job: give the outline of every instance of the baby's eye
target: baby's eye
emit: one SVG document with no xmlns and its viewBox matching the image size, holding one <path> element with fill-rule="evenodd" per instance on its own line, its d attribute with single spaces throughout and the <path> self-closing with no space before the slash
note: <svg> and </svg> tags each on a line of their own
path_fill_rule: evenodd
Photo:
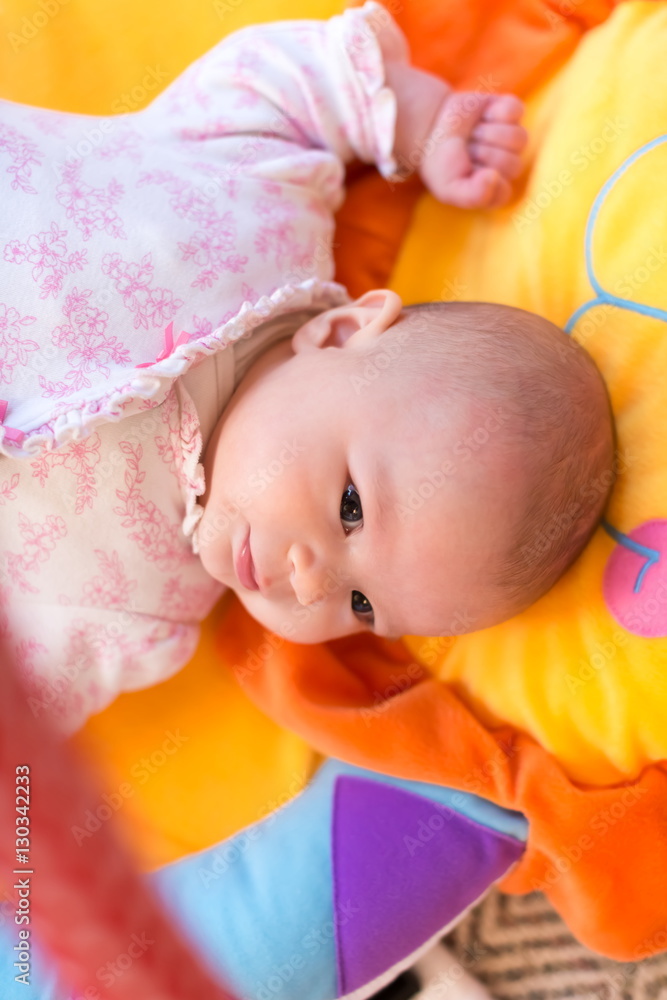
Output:
<svg viewBox="0 0 667 1000">
<path fill-rule="evenodd" d="M 363 522 L 363 514 L 359 495 L 354 486 L 350 483 L 343 494 L 341 501 L 340 512 L 341 522 L 349 524 L 357 524 Z M 361 592 L 353 589 L 351 599 L 351 606 L 353 611 L 357 616 L 361 616 L 367 621 L 373 622 L 373 609 L 371 604 Z"/>
<path fill-rule="evenodd" d="M 347 487 L 342 496 L 340 508 L 340 517 L 343 522 L 349 524 L 355 524 L 359 522 L 363 519 L 363 515 L 359 495 L 354 486 L 350 483 Z"/>
<path fill-rule="evenodd" d="M 373 610 L 372 606 L 366 597 L 360 591 L 352 590 L 351 606 L 354 613 L 365 617 L 370 615 L 371 625 L 373 622 Z"/>
</svg>

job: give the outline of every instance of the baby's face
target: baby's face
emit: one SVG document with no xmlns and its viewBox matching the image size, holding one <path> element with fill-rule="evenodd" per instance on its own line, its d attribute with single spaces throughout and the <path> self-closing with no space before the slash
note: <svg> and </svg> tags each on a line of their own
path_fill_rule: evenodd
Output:
<svg viewBox="0 0 667 1000">
<path fill-rule="evenodd" d="M 464 443 L 476 427 L 474 415 L 458 412 L 436 434 L 426 431 L 424 418 L 414 414 L 415 402 L 399 381 L 378 368 L 368 370 L 364 336 L 348 337 L 343 346 L 317 346 L 298 335 L 275 345 L 255 362 L 237 389 L 208 443 L 204 460 L 207 488 L 199 531 L 201 560 L 208 573 L 234 590 L 249 613 L 266 628 L 298 643 L 316 643 L 367 630 L 395 639 L 405 634 L 448 635 L 476 630 L 501 620 L 490 609 L 486 576 L 489 560 L 506 532 L 507 478 Z M 242 558 L 247 544 L 251 560 Z"/>
</svg>

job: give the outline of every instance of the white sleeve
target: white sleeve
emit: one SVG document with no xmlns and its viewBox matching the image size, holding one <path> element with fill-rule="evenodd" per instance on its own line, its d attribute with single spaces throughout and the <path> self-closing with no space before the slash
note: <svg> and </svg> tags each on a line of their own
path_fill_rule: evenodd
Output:
<svg viewBox="0 0 667 1000">
<path fill-rule="evenodd" d="M 380 27 L 389 37 L 394 48 L 408 55 L 405 38 L 387 10 L 371 0 L 362 7 L 349 9 L 327 21 L 307 20 L 284 21 L 250 26 L 233 33 L 189 68 L 152 103 L 168 111 L 172 123 L 192 133 L 204 127 L 211 137 L 252 136 L 262 140 L 278 139 L 304 149 L 322 149 L 333 153 L 344 163 L 356 158 L 376 165 L 384 176 L 391 176 L 398 169 L 392 154 L 396 119 L 396 97 L 386 84 L 382 50 L 375 33 Z"/>
</svg>

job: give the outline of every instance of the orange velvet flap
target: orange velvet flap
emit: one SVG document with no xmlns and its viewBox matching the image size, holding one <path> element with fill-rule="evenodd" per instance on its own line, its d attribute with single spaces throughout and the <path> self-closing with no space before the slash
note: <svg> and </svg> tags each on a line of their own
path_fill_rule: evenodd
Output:
<svg viewBox="0 0 667 1000">
<path fill-rule="evenodd" d="M 316 647 L 295 645 L 262 630 L 236 600 L 230 607 L 219 642 L 242 687 L 256 704 L 284 726 L 299 733 L 321 752 L 370 769 L 404 778 L 442 784 L 480 795 L 510 809 L 521 810 L 531 822 L 527 852 L 502 887 L 511 892 L 544 891 L 575 934 L 586 945 L 618 960 L 637 960 L 667 947 L 665 900 L 667 896 L 667 767 L 659 763 L 645 770 L 638 781 L 607 788 L 581 788 L 569 780 L 556 760 L 528 736 L 506 727 L 490 731 L 482 726 L 446 685 L 434 679 L 412 659 L 402 644 L 360 635 Z"/>
<path fill-rule="evenodd" d="M 618 959 L 635 960 L 667 947 L 664 901 L 667 897 L 667 772 L 661 763 L 648 768 L 635 783 L 599 789 L 577 787 L 569 780 L 555 759 L 528 737 L 507 727 L 490 732 L 480 724 L 447 686 L 426 675 L 401 644 L 358 636 L 315 647 L 296 646 L 267 633 L 234 601 L 219 639 L 225 661 L 236 664 L 235 673 L 248 695 L 273 718 L 298 733 L 325 754 L 399 777 L 442 783 L 486 797 L 505 807 L 521 810 L 531 822 L 526 855 L 503 885 L 511 893 L 543 889 L 577 936 L 588 946 Z M 509 90 L 523 96 L 547 79 L 573 51 L 582 33 L 604 20 L 615 4 L 610 0 L 525 0 L 521 3 L 496 0 L 434 0 L 404 5 L 391 0 L 386 5 L 408 36 L 414 63 L 444 76 L 459 89 Z M 337 277 L 355 294 L 386 284 L 421 188 L 418 179 L 392 186 L 369 169 L 356 166 L 351 169 L 349 195 L 337 218 Z"/>
<path fill-rule="evenodd" d="M 422 0 L 407 4 L 394 0 L 386 0 L 384 5 L 407 36 L 413 64 L 443 77 L 458 90 L 508 91 L 523 97 L 547 80 L 570 56 L 584 32 L 605 20 L 619 0 L 464 0 Z M 372 288 L 386 286 L 422 187 L 418 177 L 393 185 L 383 179 L 373 168 L 356 165 L 348 173 L 348 195 L 337 215 L 336 277 L 355 297 Z"/>
</svg>

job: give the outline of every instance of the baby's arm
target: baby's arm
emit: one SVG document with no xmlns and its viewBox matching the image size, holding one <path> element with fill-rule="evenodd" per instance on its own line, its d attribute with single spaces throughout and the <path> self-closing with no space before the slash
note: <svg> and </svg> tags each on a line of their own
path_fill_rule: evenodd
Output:
<svg viewBox="0 0 667 1000">
<path fill-rule="evenodd" d="M 418 165 L 423 180 L 438 198 L 468 207 L 499 203 L 509 192 L 508 178 L 515 175 L 526 134 L 516 122 L 522 109 L 516 98 L 487 95 L 458 95 L 435 76 L 410 67 L 407 42 L 387 10 L 371 2 L 325 21 L 288 21 L 250 26 L 232 34 L 192 66 L 147 108 L 148 114 L 167 111 L 171 126 L 201 138 L 243 140 L 220 150 L 227 162 L 223 176 L 252 176 L 318 188 L 333 209 L 342 201 L 343 172 L 331 159 L 331 153 L 344 164 L 355 158 L 375 164 L 387 178 Z M 507 129 L 508 140 L 497 131 Z M 438 140 L 428 144 L 429 133 Z"/>
<path fill-rule="evenodd" d="M 396 47 L 395 35 L 382 26 L 377 35 L 384 55 L 386 78 L 397 97 L 397 118 L 394 151 L 401 167 L 417 170 L 426 186 L 440 201 L 464 208 L 495 207 L 506 202 L 511 194 L 511 182 L 521 171 L 520 154 L 527 142 L 527 131 L 519 124 L 523 111 L 522 101 L 510 94 L 494 94 L 479 92 L 456 93 L 440 78 L 409 65 L 405 59 L 405 53 Z"/>
</svg>

